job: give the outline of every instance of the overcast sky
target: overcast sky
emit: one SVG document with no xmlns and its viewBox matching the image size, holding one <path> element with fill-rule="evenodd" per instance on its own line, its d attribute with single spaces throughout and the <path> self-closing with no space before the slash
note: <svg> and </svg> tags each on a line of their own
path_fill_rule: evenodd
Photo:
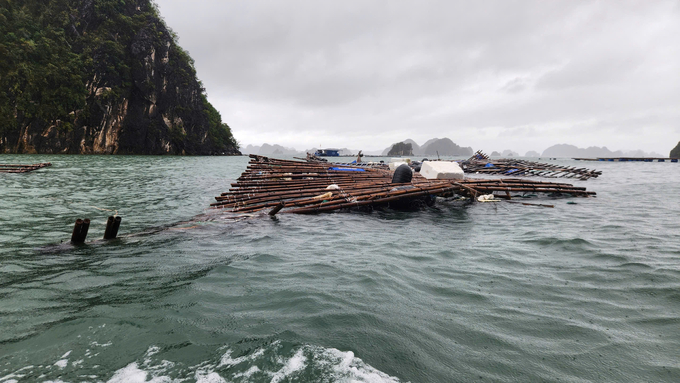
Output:
<svg viewBox="0 0 680 383">
<path fill-rule="evenodd" d="M 410 138 L 421 144 L 433 137 L 448 137 L 458 144 L 488 151 L 511 149 L 522 154 L 531 149 L 540 152 L 553 144 L 566 143 L 581 147 L 605 146 L 612 150 L 639 149 L 667 154 L 680 140 L 680 1 L 510 1 L 417 1 L 317 0 L 311 1 L 155 0 L 168 26 L 178 34 L 180 45 L 192 55 L 199 76 L 207 90 L 209 101 L 218 109 L 242 145 L 280 144 L 302 150 L 314 147 L 347 147 L 352 149 L 381 150 L 395 142 Z"/>
</svg>

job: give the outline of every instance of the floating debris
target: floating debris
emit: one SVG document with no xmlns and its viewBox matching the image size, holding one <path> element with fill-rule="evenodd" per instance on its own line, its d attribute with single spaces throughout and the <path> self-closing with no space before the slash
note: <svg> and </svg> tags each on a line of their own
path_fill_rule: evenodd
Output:
<svg viewBox="0 0 680 383">
<path fill-rule="evenodd" d="M 46 167 L 53 165 L 50 163 L 40 163 L 38 164 L 27 164 L 29 165 L 21 164 L 0 164 L 0 173 L 24 173 L 40 169 Z"/>
<path fill-rule="evenodd" d="M 508 176 L 537 176 L 549 178 L 575 178 L 581 180 L 587 180 L 591 178 L 595 178 L 602 174 L 602 171 L 591 170 L 584 168 L 569 167 L 553 164 L 548 164 L 516 159 L 491 159 L 481 151 L 477 151 L 474 155 L 461 164 L 466 173 L 493 174 Z"/>
<path fill-rule="evenodd" d="M 250 154 L 251 159 L 247 168 L 228 191 L 214 198 L 218 201 L 210 205 L 214 209 L 227 209 L 232 212 L 255 212 L 269 209 L 270 216 L 279 213 L 314 213 L 366 206 L 391 205 L 417 200 L 431 206 L 437 197 L 465 197 L 473 202 L 480 196 L 493 194 L 495 198 L 512 199 L 511 193 L 542 193 L 554 196 L 594 196 L 595 192 L 588 191 L 584 188 L 562 183 L 531 181 L 520 179 L 439 179 L 429 180 L 417 173 L 413 173 L 405 183 L 402 167 L 393 172 L 383 168 L 343 166 L 339 168 L 336 164 L 320 162 L 306 162 L 276 159 Z"/>
</svg>

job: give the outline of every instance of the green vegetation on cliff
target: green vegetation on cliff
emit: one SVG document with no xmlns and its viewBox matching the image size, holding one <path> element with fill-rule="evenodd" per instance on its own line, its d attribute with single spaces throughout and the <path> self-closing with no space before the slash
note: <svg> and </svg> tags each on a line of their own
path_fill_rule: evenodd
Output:
<svg viewBox="0 0 680 383">
<path fill-rule="evenodd" d="M 0 153 L 49 153 L 238 154 L 238 146 L 227 124 L 222 122 L 220 114 L 208 101 L 189 55 L 176 44 L 176 37 L 163 22 L 155 5 L 149 0 L 0 0 L 0 127 Z"/>
<path fill-rule="evenodd" d="M 399 142 L 399 143 L 394 144 L 387 154 L 389 156 L 396 156 L 394 155 L 402 156 L 413 155 L 412 144 L 410 143 Z"/>
<path fill-rule="evenodd" d="M 679 141 L 675 148 L 672 149 L 669 156 L 671 158 L 680 158 L 680 143 Z"/>
</svg>

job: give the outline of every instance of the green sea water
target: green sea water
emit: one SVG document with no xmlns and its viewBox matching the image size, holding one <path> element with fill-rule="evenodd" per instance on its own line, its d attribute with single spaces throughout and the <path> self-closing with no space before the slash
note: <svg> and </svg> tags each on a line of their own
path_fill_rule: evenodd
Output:
<svg viewBox="0 0 680 383">
<path fill-rule="evenodd" d="M 680 167 L 678 163 L 589 163 L 561 160 L 553 163 L 603 170 L 601 178 L 573 182 L 597 192 L 597 198 L 537 199 L 528 201 L 555 205 L 551 208 L 502 203 L 483 203 L 467 206 L 440 199 L 434 207 L 405 212 L 386 209 L 325 214 L 234 217 L 207 209 L 216 196 L 225 191 L 247 166 L 248 157 L 64 156 L 0 155 L 0 163 L 52 162 L 54 166 L 25 174 L 0 174 L 0 382 L 592 382 L 679 382 L 680 376 Z M 67 244 L 75 218 L 91 218 L 87 245 L 73 247 Z M 117 212 L 122 218 L 119 240 L 101 243 L 106 217 Z"/>
</svg>

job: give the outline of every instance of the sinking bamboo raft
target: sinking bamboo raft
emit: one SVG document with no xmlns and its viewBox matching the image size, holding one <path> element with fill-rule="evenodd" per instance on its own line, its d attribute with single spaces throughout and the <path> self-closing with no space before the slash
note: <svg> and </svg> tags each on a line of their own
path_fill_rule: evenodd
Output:
<svg viewBox="0 0 680 383">
<path fill-rule="evenodd" d="M 392 183 L 392 172 L 381 168 L 338 167 L 334 164 L 274 159 L 250 154 L 251 159 L 247 168 L 227 192 L 215 197 L 216 201 L 210 207 L 234 212 L 247 213 L 268 210 L 270 214 L 283 213 L 315 213 L 349 208 L 390 204 L 423 198 L 426 203 L 433 202 L 435 196 L 446 197 L 462 196 L 474 201 L 479 196 L 492 193 L 498 198 L 512 199 L 511 193 L 548 193 L 553 195 L 590 196 L 596 194 L 583 188 L 564 183 L 530 181 L 521 179 L 504 179 L 428 180 L 416 173 L 409 183 Z"/>
<path fill-rule="evenodd" d="M 548 178 L 572 178 L 581 180 L 585 180 L 598 177 L 603 172 L 584 168 L 569 167 L 553 164 L 548 164 L 516 159 L 491 159 L 481 151 L 477 151 L 471 158 L 462 163 L 463 170 L 467 173 L 490 174 L 494 174 L 517 177 L 537 176 Z"/>
<path fill-rule="evenodd" d="M 24 173 L 32 171 L 46 167 L 51 166 L 51 163 L 40 163 L 38 164 L 31 164 L 27 165 L 19 164 L 0 164 L 0 173 Z"/>
</svg>

